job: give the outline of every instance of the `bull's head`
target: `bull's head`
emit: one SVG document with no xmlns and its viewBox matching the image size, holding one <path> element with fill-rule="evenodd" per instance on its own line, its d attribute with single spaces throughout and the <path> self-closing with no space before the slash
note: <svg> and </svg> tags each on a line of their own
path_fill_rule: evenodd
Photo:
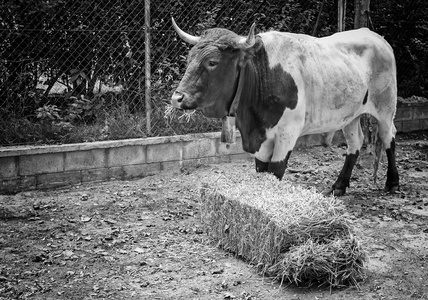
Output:
<svg viewBox="0 0 428 300">
<path fill-rule="evenodd" d="M 251 28 L 248 37 L 242 37 L 228 30 L 217 28 L 206 30 L 203 35 L 199 37 L 190 35 L 179 28 L 173 19 L 171 20 L 175 30 L 182 39 L 190 44 L 194 45 L 188 56 L 188 63 L 186 71 L 178 87 L 172 96 L 171 102 L 174 107 L 180 109 L 200 109 L 205 116 L 213 118 L 221 118 L 225 116 L 229 113 L 229 109 L 237 91 L 239 73 L 247 57 L 253 52 L 252 49 L 255 45 L 254 24 Z"/>
</svg>

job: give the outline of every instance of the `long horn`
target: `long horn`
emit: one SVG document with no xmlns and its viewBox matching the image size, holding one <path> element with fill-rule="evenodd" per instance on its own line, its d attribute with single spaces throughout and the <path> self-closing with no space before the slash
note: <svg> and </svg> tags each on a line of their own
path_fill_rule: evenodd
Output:
<svg viewBox="0 0 428 300">
<path fill-rule="evenodd" d="M 251 27 L 248 35 L 247 38 L 242 38 L 239 43 L 242 46 L 246 48 L 248 48 L 252 47 L 255 43 L 255 28 L 256 24 L 254 22 Z"/>
<path fill-rule="evenodd" d="M 180 37 L 182 39 L 186 42 L 193 45 L 197 44 L 201 38 L 196 36 L 191 35 L 181 30 L 176 23 L 173 17 L 171 17 L 172 19 L 172 23 L 175 30 Z"/>
</svg>

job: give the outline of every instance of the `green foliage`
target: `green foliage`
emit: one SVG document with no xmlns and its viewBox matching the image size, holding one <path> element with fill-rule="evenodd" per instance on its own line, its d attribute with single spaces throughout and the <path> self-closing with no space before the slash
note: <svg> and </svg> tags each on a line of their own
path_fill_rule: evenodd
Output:
<svg viewBox="0 0 428 300">
<path fill-rule="evenodd" d="M 374 26 L 374 30 L 383 35 L 393 48 L 395 53 L 397 64 L 398 88 L 400 96 L 405 97 L 409 97 L 413 95 L 428 97 L 428 74 L 426 71 L 428 67 L 428 2 L 425 0 L 390 0 L 386 1 L 373 1 L 371 9 L 372 13 L 372 21 Z"/>
<path fill-rule="evenodd" d="M 104 97 L 100 96 L 94 98 L 91 100 L 86 99 L 83 97 L 79 98 L 73 97 L 70 98 L 71 102 L 65 113 L 64 119 L 71 122 L 83 122 L 87 123 L 95 119 L 97 115 L 103 112 L 105 103 Z"/>
<path fill-rule="evenodd" d="M 37 113 L 36 117 L 41 120 L 44 121 L 51 121 L 60 120 L 63 118 L 59 116 L 60 110 L 56 105 L 44 105 L 44 106 L 37 109 L 36 112 Z"/>
<path fill-rule="evenodd" d="M 162 105 L 153 106 L 152 115 L 152 135 L 147 134 L 146 117 L 145 112 L 134 112 L 126 102 L 120 102 L 118 95 L 108 94 L 101 97 L 97 97 L 92 100 L 74 98 L 73 102 L 67 107 L 61 108 L 56 105 L 48 104 L 36 109 L 31 116 L 23 118 L 0 118 L 0 145 L 74 143 L 95 141 L 170 135 L 216 131 L 221 130 L 221 124 L 219 120 L 205 118 L 201 113 L 195 113 L 190 120 L 182 118 L 166 119 L 164 112 L 166 102 Z M 119 101 L 112 105 L 111 101 Z"/>
</svg>

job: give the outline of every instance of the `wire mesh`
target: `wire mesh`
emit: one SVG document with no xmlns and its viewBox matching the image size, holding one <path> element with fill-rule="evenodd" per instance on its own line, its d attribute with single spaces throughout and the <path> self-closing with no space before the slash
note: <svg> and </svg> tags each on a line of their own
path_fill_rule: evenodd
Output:
<svg viewBox="0 0 428 300">
<path fill-rule="evenodd" d="M 7 0 L 0 3 L 0 145 L 65 143 L 179 134 L 220 130 L 220 123 L 197 114 L 189 121 L 183 118 L 167 119 L 164 113 L 171 94 L 185 70 L 187 53 L 191 47 L 178 38 L 172 28 L 170 19 L 172 15 L 181 28 L 192 34 L 199 35 L 207 28 L 223 27 L 245 36 L 252 23 L 257 22 L 256 32 L 276 30 L 310 34 L 321 37 L 337 32 L 337 0 L 231 0 L 227 1 L 167 0 L 156 1 L 130 0 L 39 0 L 25 1 Z M 404 98 L 413 95 L 428 96 L 428 76 L 424 70 L 427 66 L 428 6 L 425 0 L 389 0 L 385 1 L 372 1 L 369 25 L 384 36 L 394 48 L 397 57 L 399 92 Z M 150 107 L 146 107 L 145 90 L 145 59 L 151 62 Z M 150 54 L 145 52 L 145 7 L 150 3 Z M 348 0 L 346 8 L 345 29 L 353 29 L 353 1 Z M 146 112 L 149 108 L 151 113 L 151 132 L 147 128 Z"/>
</svg>

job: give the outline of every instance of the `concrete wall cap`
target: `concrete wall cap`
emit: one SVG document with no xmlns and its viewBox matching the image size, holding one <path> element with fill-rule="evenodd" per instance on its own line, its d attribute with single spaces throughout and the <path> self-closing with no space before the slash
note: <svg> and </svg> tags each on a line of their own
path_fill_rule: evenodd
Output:
<svg viewBox="0 0 428 300">
<path fill-rule="evenodd" d="M 51 153 L 65 152 L 80 151 L 96 149 L 101 149 L 114 148 L 126 146 L 131 146 L 159 144 L 206 139 L 220 138 L 220 132 L 214 132 L 210 133 L 203 133 L 183 135 L 160 137 L 154 137 L 130 139 L 106 141 L 102 141 L 70 144 L 58 145 L 28 146 L 22 146 L 0 147 L 0 157 L 4 157 L 28 155 Z M 239 131 L 236 136 L 240 136 Z"/>
</svg>

